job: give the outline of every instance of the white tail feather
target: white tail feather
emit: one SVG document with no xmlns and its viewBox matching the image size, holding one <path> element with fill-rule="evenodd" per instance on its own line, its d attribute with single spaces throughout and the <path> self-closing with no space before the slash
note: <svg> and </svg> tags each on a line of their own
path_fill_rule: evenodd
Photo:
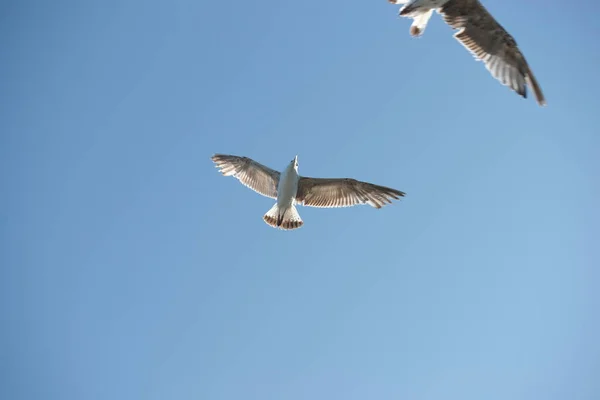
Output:
<svg viewBox="0 0 600 400">
<path fill-rule="evenodd" d="M 291 205 L 281 213 L 277 203 L 275 203 L 271 209 L 263 216 L 263 220 L 269 225 L 275 228 L 278 228 L 286 230 L 290 230 L 299 228 L 304 224 L 295 206 Z"/>
</svg>

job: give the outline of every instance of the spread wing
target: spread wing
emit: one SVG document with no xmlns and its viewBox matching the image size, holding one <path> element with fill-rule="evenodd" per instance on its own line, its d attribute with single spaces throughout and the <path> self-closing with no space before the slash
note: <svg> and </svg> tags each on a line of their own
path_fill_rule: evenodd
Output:
<svg viewBox="0 0 600 400">
<path fill-rule="evenodd" d="M 241 183 L 255 191 L 267 197 L 273 198 L 277 198 L 277 187 L 280 177 L 280 173 L 265 166 L 249 158 L 230 155 L 216 154 L 211 158 L 224 176 L 233 176 L 238 179 Z"/>
<path fill-rule="evenodd" d="M 306 206 L 329 208 L 336 207 L 346 207 L 364 204 L 368 204 L 376 208 L 381 208 L 393 199 L 398 199 L 406 194 L 403 192 L 390 188 L 347 178 L 337 179 L 323 179 L 317 178 L 301 177 L 298 184 L 298 189 L 296 197 L 296 201 Z"/>
<path fill-rule="evenodd" d="M 530 86 L 539 105 L 543 106 L 547 104 L 541 89 L 528 65 L 527 61 L 519 49 L 515 40 L 494 18 L 478 0 L 451 0 L 437 10 L 448 25 L 459 31 L 453 36 L 477 58 L 483 62 L 494 78 L 509 87 L 523 97 L 527 97 L 526 83 Z"/>
</svg>

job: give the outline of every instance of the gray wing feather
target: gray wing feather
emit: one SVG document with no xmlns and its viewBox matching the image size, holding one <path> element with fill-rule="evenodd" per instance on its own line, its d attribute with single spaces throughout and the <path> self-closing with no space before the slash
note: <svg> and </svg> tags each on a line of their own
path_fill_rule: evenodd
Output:
<svg viewBox="0 0 600 400">
<path fill-rule="evenodd" d="M 280 173 L 253 160 L 247 157 L 242 157 L 231 155 L 216 154 L 211 158 L 224 176 L 233 176 L 238 179 L 241 183 L 250 188 L 258 193 L 271 198 L 277 198 L 277 188 L 280 176 Z"/>
<path fill-rule="evenodd" d="M 398 199 L 406 194 L 395 189 L 347 178 L 334 179 L 301 177 L 299 181 L 296 201 L 305 206 L 329 208 L 338 207 L 346 207 L 364 204 L 368 204 L 376 208 L 380 208 L 391 202 L 392 199 Z"/>
</svg>

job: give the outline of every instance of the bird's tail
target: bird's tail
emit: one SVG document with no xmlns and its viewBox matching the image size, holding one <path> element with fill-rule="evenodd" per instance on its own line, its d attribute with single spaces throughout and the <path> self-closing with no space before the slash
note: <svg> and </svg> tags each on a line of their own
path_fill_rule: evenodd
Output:
<svg viewBox="0 0 600 400">
<path fill-rule="evenodd" d="M 276 202 L 271 209 L 263 216 L 264 221 L 269 225 L 275 228 L 278 228 L 286 230 L 290 230 L 299 228 L 303 225 L 303 221 L 302 221 L 296 208 L 293 204 L 283 211 L 279 209 L 278 205 Z"/>
</svg>

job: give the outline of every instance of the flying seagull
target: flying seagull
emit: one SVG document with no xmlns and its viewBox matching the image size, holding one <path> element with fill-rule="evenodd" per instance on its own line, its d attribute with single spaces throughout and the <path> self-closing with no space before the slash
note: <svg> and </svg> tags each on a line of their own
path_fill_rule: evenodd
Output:
<svg viewBox="0 0 600 400">
<path fill-rule="evenodd" d="M 298 156 L 294 157 L 282 173 L 265 166 L 247 157 L 241 157 L 232 155 L 216 154 L 211 158 L 222 174 L 226 176 L 233 176 L 246 186 L 260 194 L 278 200 L 263 217 L 264 221 L 272 227 L 287 230 L 300 228 L 303 224 L 295 205 L 300 205 L 325 208 L 346 207 L 363 204 L 368 204 L 376 208 L 381 208 L 392 200 L 401 198 L 406 194 L 397 190 L 348 178 L 332 179 L 301 177 L 298 173 Z"/>
<path fill-rule="evenodd" d="M 482 61 L 493 77 L 523 97 L 527 98 L 527 90 L 526 85 L 530 86 L 540 107 L 546 105 L 545 97 L 526 60 L 513 37 L 502 27 L 478 0 L 387 0 L 394 4 L 405 4 L 399 11 L 399 16 L 412 18 L 413 22 L 410 29 L 410 35 L 417 37 L 422 35 L 434 10 L 439 14 L 449 26 L 458 31 L 454 36 L 478 61 Z"/>
</svg>

